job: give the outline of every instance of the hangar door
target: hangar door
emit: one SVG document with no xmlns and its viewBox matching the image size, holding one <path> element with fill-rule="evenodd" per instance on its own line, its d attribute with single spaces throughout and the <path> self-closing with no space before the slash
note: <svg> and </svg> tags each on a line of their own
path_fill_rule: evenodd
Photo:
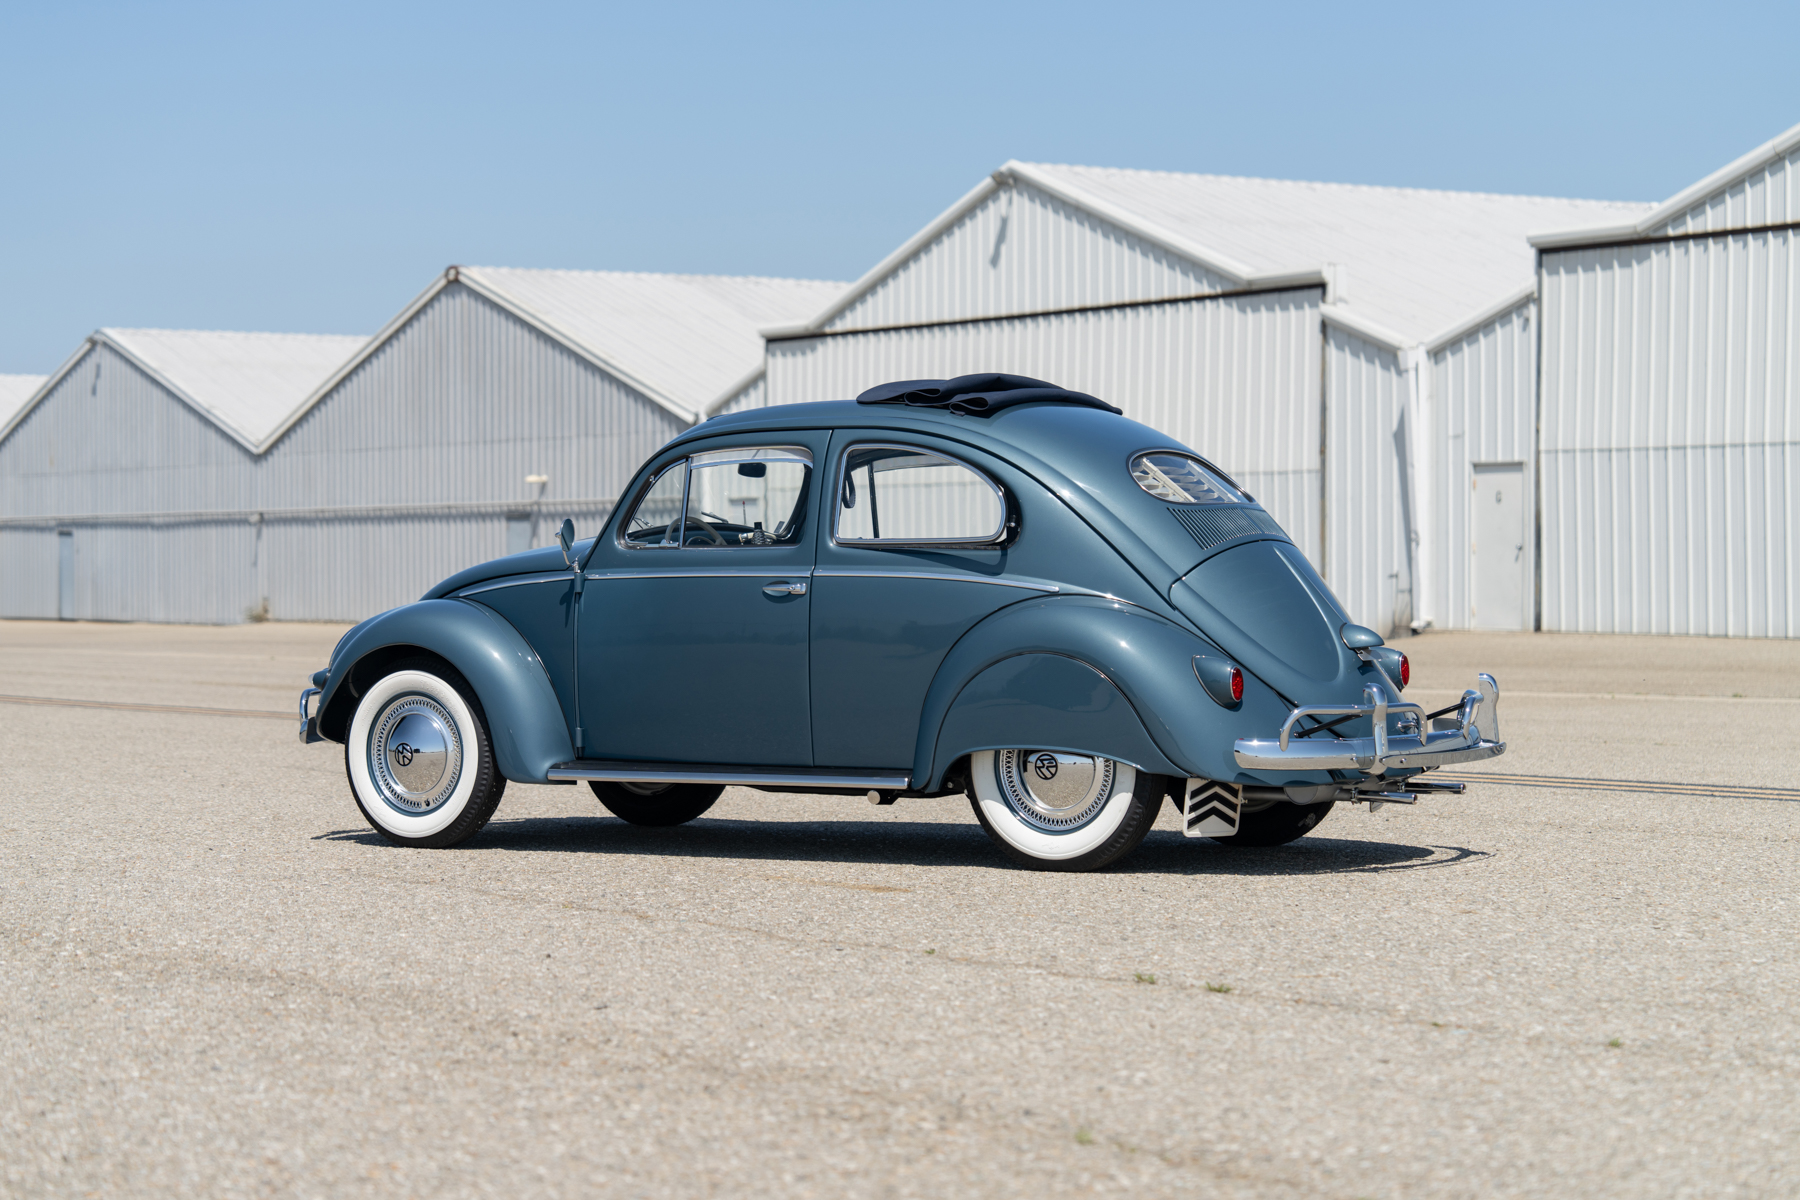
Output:
<svg viewBox="0 0 1800 1200">
<path fill-rule="evenodd" d="M 1473 501 L 1471 505 L 1471 536 L 1473 588 L 1470 617 L 1474 628 L 1485 630 L 1521 630 L 1529 627 L 1525 611 L 1526 575 L 1530 565 L 1526 553 L 1524 466 L 1521 462 L 1477 464 L 1473 465 Z"/>
</svg>

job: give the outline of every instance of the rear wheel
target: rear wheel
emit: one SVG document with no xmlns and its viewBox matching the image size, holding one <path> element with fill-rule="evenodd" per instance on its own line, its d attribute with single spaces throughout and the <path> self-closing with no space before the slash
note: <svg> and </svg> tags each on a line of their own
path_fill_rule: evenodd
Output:
<svg viewBox="0 0 1800 1200">
<path fill-rule="evenodd" d="M 506 781 L 495 764 L 479 701 L 460 674 L 436 659 L 401 662 L 364 693 L 352 718 L 345 746 L 346 770 L 354 800 L 370 825 L 391 842 L 410 847 L 444 848 L 466 841 L 486 824 L 502 799 Z"/>
<path fill-rule="evenodd" d="M 724 790 L 722 785 L 625 783 L 606 781 L 590 781 L 590 786 L 602 805 L 615 816 L 635 825 L 657 827 L 675 826 L 695 819 L 710 809 Z"/>
<path fill-rule="evenodd" d="M 1109 866 L 1134 850 L 1149 831 L 1161 803 L 1165 784 L 1160 776 L 1140 775 L 1130 765 L 1099 757 L 1039 750 L 1013 749 L 975 753 L 970 760 L 972 804 L 980 824 L 1008 858 L 1020 865 L 1040 870 L 1085 871 Z"/>
<path fill-rule="evenodd" d="M 1241 812 L 1237 834 L 1211 839 L 1223 845 L 1247 847 L 1268 847 L 1286 844 L 1309 834 L 1334 807 L 1334 801 L 1308 805 L 1297 805 L 1277 800 L 1261 808 Z"/>
</svg>

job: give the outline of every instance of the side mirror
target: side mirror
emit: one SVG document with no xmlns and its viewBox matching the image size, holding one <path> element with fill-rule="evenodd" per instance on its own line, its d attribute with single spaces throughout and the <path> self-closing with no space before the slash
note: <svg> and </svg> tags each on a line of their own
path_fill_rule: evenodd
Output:
<svg viewBox="0 0 1800 1200">
<path fill-rule="evenodd" d="M 557 531 L 557 538 L 567 565 L 574 567 L 573 550 L 575 535 L 575 529 L 571 519 L 565 519 Z"/>
</svg>

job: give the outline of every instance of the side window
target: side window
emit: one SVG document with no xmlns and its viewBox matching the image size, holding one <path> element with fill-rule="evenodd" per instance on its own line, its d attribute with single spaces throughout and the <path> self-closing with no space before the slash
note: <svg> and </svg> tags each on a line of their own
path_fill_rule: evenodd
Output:
<svg viewBox="0 0 1800 1200">
<path fill-rule="evenodd" d="M 687 459 L 665 467 L 652 486 L 640 501 L 626 524 L 625 541 L 632 547 L 656 546 L 675 546 L 680 544 L 681 517 L 687 474 Z"/>
<path fill-rule="evenodd" d="M 811 452 L 801 447 L 749 447 L 700 453 L 665 470 L 640 503 L 625 527 L 628 546 L 677 546 L 717 548 L 793 545 L 800 541 L 812 467 Z"/>
<path fill-rule="evenodd" d="M 985 476 L 961 462 L 917 448 L 893 445 L 852 446 L 845 454 L 837 499 L 836 541 L 853 544 L 987 543 L 999 540 L 1005 531 L 1005 506 L 1000 488 Z"/>
</svg>

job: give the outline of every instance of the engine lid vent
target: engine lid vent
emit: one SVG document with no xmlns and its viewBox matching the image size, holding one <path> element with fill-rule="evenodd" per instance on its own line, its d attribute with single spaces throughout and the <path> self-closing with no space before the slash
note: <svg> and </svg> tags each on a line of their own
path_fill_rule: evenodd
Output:
<svg viewBox="0 0 1800 1200">
<path fill-rule="evenodd" d="M 1259 508 L 1237 507 L 1172 507 L 1170 511 L 1178 522 L 1190 533 L 1203 550 L 1237 538 L 1254 535 L 1286 536 L 1279 524 L 1265 511 Z"/>
</svg>

